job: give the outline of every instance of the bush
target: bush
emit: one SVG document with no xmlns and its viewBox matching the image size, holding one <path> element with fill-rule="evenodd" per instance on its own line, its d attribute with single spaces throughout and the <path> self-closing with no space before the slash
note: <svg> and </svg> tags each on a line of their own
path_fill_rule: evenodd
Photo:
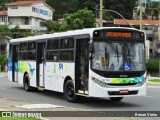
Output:
<svg viewBox="0 0 160 120">
<path fill-rule="evenodd" d="M 4 66 L 7 65 L 7 56 L 5 55 L 1 55 L 0 53 L 0 71 L 3 70 L 4 70 Z"/>
<path fill-rule="evenodd" d="M 160 60 L 158 59 L 150 59 L 148 60 L 146 66 L 147 64 L 147 72 L 150 74 L 157 74 L 159 71 L 159 64 Z"/>
</svg>

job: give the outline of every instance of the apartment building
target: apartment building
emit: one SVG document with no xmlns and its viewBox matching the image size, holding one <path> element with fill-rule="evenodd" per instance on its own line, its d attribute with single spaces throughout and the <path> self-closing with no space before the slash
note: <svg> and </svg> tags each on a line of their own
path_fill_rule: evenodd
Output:
<svg viewBox="0 0 160 120">
<path fill-rule="evenodd" d="M 50 6 L 46 4 L 44 0 L 25 0 L 21 1 L 13 2 L 6 4 L 8 9 L 8 22 L 11 28 L 14 28 L 17 24 L 20 28 L 21 29 L 27 29 L 31 30 L 44 31 L 48 29 L 45 27 L 44 26 L 44 22 L 47 20 L 52 20 L 53 16 L 54 9 L 50 7 Z"/>
</svg>

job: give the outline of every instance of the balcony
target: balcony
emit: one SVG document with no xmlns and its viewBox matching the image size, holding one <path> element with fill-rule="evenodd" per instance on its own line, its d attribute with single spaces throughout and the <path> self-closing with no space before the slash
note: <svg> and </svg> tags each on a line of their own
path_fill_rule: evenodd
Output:
<svg viewBox="0 0 160 120">
<path fill-rule="evenodd" d="M 20 28 L 21 29 L 32 29 L 32 26 L 30 25 L 18 25 Z M 17 25 L 11 25 L 8 27 L 12 28 L 15 28 Z"/>
</svg>

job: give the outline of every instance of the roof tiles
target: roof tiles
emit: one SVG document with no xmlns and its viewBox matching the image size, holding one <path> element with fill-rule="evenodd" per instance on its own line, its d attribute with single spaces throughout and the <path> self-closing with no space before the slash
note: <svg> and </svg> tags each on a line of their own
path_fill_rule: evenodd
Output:
<svg viewBox="0 0 160 120">
<path fill-rule="evenodd" d="M 160 23 L 160 20 L 142 20 L 142 25 L 155 25 Z M 127 25 L 127 23 L 122 19 L 114 19 L 114 24 L 121 25 Z M 132 25 L 140 25 L 140 20 L 128 20 L 126 21 Z"/>
</svg>

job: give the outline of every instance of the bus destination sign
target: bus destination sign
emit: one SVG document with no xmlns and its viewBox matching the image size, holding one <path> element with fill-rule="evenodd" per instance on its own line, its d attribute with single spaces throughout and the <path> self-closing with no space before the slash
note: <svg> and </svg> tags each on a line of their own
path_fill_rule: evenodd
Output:
<svg viewBox="0 0 160 120">
<path fill-rule="evenodd" d="M 131 38 L 132 37 L 132 33 L 130 32 L 106 32 L 106 36 L 112 38 Z"/>
</svg>

